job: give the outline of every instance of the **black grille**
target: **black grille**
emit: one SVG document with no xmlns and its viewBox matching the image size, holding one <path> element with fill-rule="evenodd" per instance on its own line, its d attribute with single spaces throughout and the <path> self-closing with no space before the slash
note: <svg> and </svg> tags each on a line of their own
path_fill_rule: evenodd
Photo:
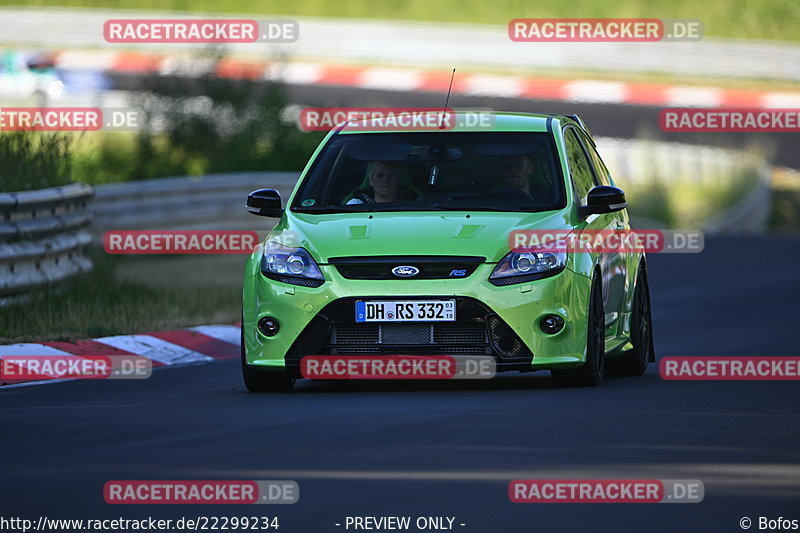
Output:
<svg viewBox="0 0 800 533">
<path fill-rule="evenodd" d="M 447 325 L 450 327 L 434 328 L 434 342 L 441 344 L 482 344 L 488 342 L 486 329 L 484 324 L 465 324 L 454 323 Z"/>
<path fill-rule="evenodd" d="M 506 363 L 523 367 L 531 362 L 532 354 L 511 328 L 483 304 L 470 298 L 456 297 L 456 322 L 374 323 L 355 323 L 355 298 L 345 298 L 330 303 L 321 311 L 297 339 L 287 355 L 287 363 L 291 366 L 297 366 L 303 355 L 417 355 L 494 356 L 499 364 Z M 393 299 L 376 297 L 369 300 Z M 411 297 L 403 297 L 407 300 L 418 299 Z"/>
<path fill-rule="evenodd" d="M 376 324 L 332 325 L 327 347 L 337 353 L 347 353 L 354 350 L 358 353 L 397 353 L 398 349 L 416 346 L 421 349 L 437 349 L 444 352 L 455 352 L 463 347 L 468 353 L 488 355 L 492 354 L 485 324 L 481 323 L 470 324 L 448 323 L 433 323 L 398 324 L 394 323 Z"/>
<path fill-rule="evenodd" d="M 446 346 L 406 346 L 354 346 L 338 349 L 330 355 L 410 355 L 428 356 L 437 355 L 462 356 L 489 356 L 493 355 L 492 351 L 483 347 L 471 346 L 458 347 L 458 349 Z"/>
<path fill-rule="evenodd" d="M 426 345 L 432 343 L 434 326 L 431 324 L 380 324 L 380 343 L 385 344 L 410 345 Z"/>
<path fill-rule="evenodd" d="M 485 261 L 485 257 L 472 256 L 365 256 L 363 257 L 339 257 L 329 258 L 329 262 L 334 265 L 342 276 L 348 279 L 390 279 L 394 280 L 403 279 L 458 279 L 465 278 L 472 274 L 479 265 Z M 413 266 L 419 270 L 418 274 L 406 278 L 397 276 L 392 273 L 392 269 L 398 266 Z"/>
<path fill-rule="evenodd" d="M 332 326 L 330 334 L 330 343 L 335 345 L 342 344 L 350 344 L 379 343 L 381 336 L 380 326 L 377 324 L 360 324 L 356 325 L 344 325 Z"/>
<path fill-rule="evenodd" d="M 503 358 L 517 358 L 530 353 L 529 351 L 510 327 L 501 320 L 495 314 L 487 318 L 491 338 L 493 347 L 498 351 Z"/>
<path fill-rule="evenodd" d="M 314 288 L 319 287 L 324 284 L 324 280 L 304 278 L 271 273 L 264 273 L 264 276 L 284 283 Z"/>
</svg>

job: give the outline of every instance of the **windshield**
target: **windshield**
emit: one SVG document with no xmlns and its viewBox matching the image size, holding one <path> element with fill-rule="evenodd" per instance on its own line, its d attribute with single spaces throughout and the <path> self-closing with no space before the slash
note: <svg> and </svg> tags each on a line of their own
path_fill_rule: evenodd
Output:
<svg viewBox="0 0 800 533">
<path fill-rule="evenodd" d="M 323 150 L 301 186 L 291 207 L 293 211 L 314 213 L 364 211 L 417 211 L 440 210 L 505 211 L 535 212 L 562 208 L 565 204 L 565 192 L 552 142 L 548 133 L 488 132 L 427 132 L 423 133 L 380 133 L 335 135 Z"/>
</svg>

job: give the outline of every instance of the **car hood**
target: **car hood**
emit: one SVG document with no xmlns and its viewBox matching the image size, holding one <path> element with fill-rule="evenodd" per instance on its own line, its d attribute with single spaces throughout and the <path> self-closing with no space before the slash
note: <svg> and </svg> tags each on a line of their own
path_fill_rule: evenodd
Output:
<svg viewBox="0 0 800 533">
<path fill-rule="evenodd" d="M 556 230 L 570 230 L 566 211 L 549 211 L 540 213 L 484 212 L 406 212 L 311 214 L 290 213 L 275 229 L 269 238 L 290 245 L 301 246 L 310 252 L 317 262 L 324 264 L 332 257 L 397 255 L 457 255 L 486 257 L 487 262 L 497 262 L 510 250 L 509 235 L 512 230 L 529 229 Z"/>
</svg>

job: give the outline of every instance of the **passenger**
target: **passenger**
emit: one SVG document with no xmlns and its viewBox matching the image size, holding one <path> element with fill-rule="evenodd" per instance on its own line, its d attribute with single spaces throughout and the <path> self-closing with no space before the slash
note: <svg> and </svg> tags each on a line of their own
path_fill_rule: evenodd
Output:
<svg viewBox="0 0 800 533">
<path fill-rule="evenodd" d="M 401 187 L 404 181 L 404 166 L 398 163 L 390 162 L 375 161 L 368 164 L 367 178 L 359 191 L 356 191 L 346 203 L 348 205 L 366 203 L 380 203 L 402 201 L 407 200 L 407 194 Z M 367 190 L 366 184 L 372 191 Z"/>
</svg>

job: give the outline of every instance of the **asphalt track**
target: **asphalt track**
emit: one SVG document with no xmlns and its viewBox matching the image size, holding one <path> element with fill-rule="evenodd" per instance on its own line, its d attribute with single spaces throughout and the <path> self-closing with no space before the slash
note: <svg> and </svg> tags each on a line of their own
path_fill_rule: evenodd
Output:
<svg viewBox="0 0 800 533">
<path fill-rule="evenodd" d="M 234 360 L 158 371 L 147 381 L 77 381 L 0 390 L 1 515 L 29 518 L 118 518 L 278 515 L 283 533 L 342 531 L 345 516 L 456 516 L 457 532 L 673 531 L 739 531 L 740 517 L 800 518 L 800 382 L 678 382 L 661 380 L 653 365 L 643 378 L 608 378 L 599 388 L 554 390 L 546 373 L 504 376 L 491 381 L 414 384 L 302 382 L 290 395 L 260 395 L 245 392 Z M 797 356 L 800 239 L 784 237 L 709 237 L 702 254 L 650 256 L 650 270 L 657 356 Z M 116 479 L 294 479 L 300 483 L 300 501 L 294 505 L 224 506 L 134 506 L 105 504 L 102 495 L 103 482 Z M 511 504 L 507 496 L 508 481 L 517 478 L 567 478 L 701 479 L 705 485 L 705 501 L 695 504 Z"/>
</svg>

